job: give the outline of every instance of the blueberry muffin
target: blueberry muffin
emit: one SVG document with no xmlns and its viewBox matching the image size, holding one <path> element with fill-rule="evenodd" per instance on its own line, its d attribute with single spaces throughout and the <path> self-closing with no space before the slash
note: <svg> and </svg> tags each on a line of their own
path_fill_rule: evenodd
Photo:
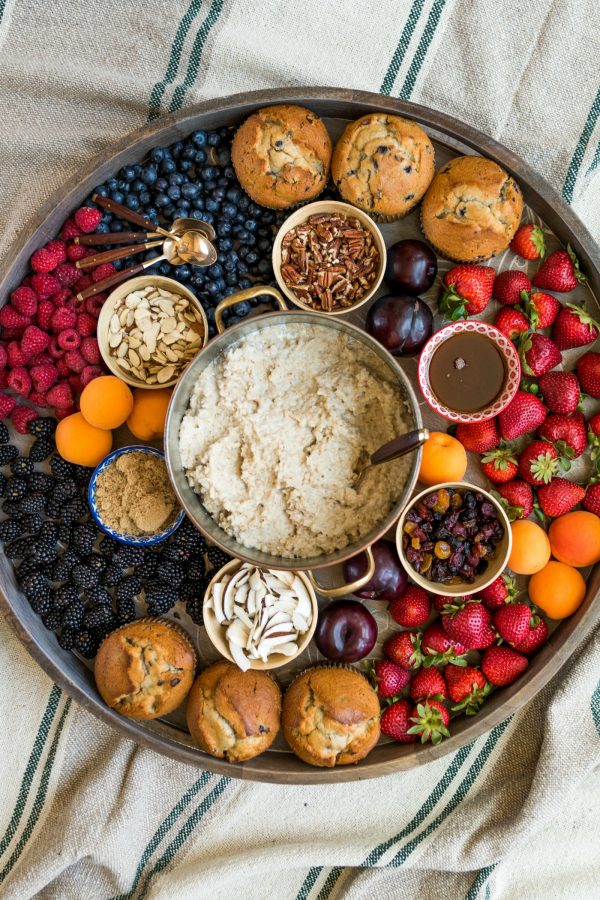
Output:
<svg viewBox="0 0 600 900">
<path fill-rule="evenodd" d="M 492 160 L 477 156 L 456 157 L 437 172 L 423 200 L 421 211 L 421 225 L 426 238 L 442 255 L 454 261 L 476 263 L 491 258 L 507 248 L 520 223 L 523 207 L 523 199 L 519 186 L 503 168 Z"/>
<path fill-rule="evenodd" d="M 343 199 L 377 218 L 394 219 L 406 215 L 419 201 L 429 186 L 434 174 L 434 148 L 428 136 L 418 124 L 397 116 L 381 114 L 368 114 L 348 125 L 336 145 L 332 156 L 332 178 Z"/>
<path fill-rule="evenodd" d="M 232 162 L 239 182 L 251 199 L 265 207 L 283 209 L 316 198 L 326 186 L 329 175 L 331 156 L 331 141 L 322 120 L 314 113 L 302 107 L 289 105 L 262 108 L 251 115 L 236 132 L 231 148 Z"/>
<path fill-rule="evenodd" d="M 225 759 L 230 762 L 243 762 L 261 754 L 271 745 L 280 729 L 281 703 L 281 692 L 275 681 L 265 672 L 258 670 L 242 671 L 232 663 L 224 660 L 211 665 L 198 676 L 189 694 L 187 706 L 187 724 L 193 739 L 199 748 L 216 757 Z"/>
<path fill-rule="evenodd" d="M 182 703 L 191 688 L 195 673 L 197 659 L 193 645 L 184 630 L 170 621 L 158 618 L 144 618 L 125 625 L 108 635 L 101 644 L 95 660 L 94 673 L 97 687 L 106 704 L 125 716 L 135 719 L 153 719 L 170 713 Z"/>
<path fill-rule="evenodd" d="M 295 679 L 284 696 L 282 716 L 283 733 L 291 749 L 304 761 L 314 766 L 329 767 L 354 763 L 366 757 L 378 741 L 380 734 L 380 706 L 376 693 L 365 678 L 356 671 L 346 668 L 321 666 L 307 670 Z"/>
</svg>

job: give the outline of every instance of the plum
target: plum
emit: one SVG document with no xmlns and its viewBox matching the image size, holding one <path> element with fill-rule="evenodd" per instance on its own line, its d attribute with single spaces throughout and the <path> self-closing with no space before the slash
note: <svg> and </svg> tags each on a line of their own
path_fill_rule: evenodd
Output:
<svg viewBox="0 0 600 900">
<path fill-rule="evenodd" d="M 373 578 L 361 589 L 354 594 L 363 599 L 370 599 L 390 602 L 403 593 L 408 583 L 408 576 L 401 563 L 394 543 L 383 538 L 371 545 L 375 561 L 375 572 Z M 367 572 L 367 555 L 363 552 L 347 560 L 344 564 L 344 578 L 349 582 L 357 580 Z"/>
<path fill-rule="evenodd" d="M 373 615 L 363 604 L 353 600 L 344 599 L 333 602 L 320 612 L 315 633 L 315 640 L 319 650 L 327 659 L 337 662 L 355 662 L 367 656 L 374 647 L 377 637 L 377 626 Z"/>
<path fill-rule="evenodd" d="M 437 272 L 437 258 L 432 249 L 424 242 L 414 239 L 407 239 L 398 241 L 387 249 L 387 262 L 384 275 L 384 280 L 393 290 L 411 295 L 418 295 L 428 290 L 434 282 Z"/>
<path fill-rule="evenodd" d="M 366 321 L 366 331 L 395 356 L 409 356 L 419 351 L 431 335 L 433 328 L 433 315 L 428 305 L 420 298 L 401 294 L 397 295 L 385 295 L 376 300 L 369 309 Z"/>
</svg>

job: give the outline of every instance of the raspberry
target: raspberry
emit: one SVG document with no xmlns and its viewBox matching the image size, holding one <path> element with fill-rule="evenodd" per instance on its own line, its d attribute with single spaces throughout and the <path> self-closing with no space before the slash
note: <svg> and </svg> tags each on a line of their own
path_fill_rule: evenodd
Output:
<svg viewBox="0 0 600 900">
<path fill-rule="evenodd" d="M 50 336 L 36 326 L 32 325 L 26 328 L 21 341 L 20 348 L 24 358 L 28 360 L 40 353 L 45 351 L 49 346 L 50 342 Z"/>
<path fill-rule="evenodd" d="M 86 366 L 82 371 L 80 375 L 80 383 L 82 389 L 89 383 L 96 378 L 102 375 L 103 371 L 101 367 L 94 365 Z"/>
<path fill-rule="evenodd" d="M 76 412 L 77 410 L 75 405 L 71 405 L 64 408 L 60 408 L 56 407 L 55 412 L 56 418 L 59 420 L 66 418 Z"/>
<path fill-rule="evenodd" d="M 0 371 L 0 388 L 4 388 L 8 386 L 7 377 L 8 379 L 8 374 L 7 370 L 2 370 L 4 371 Z"/>
<path fill-rule="evenodd" d="M 40 248 L 33 253 L 30 260 L 31 268 L 37 273 L 48 273 L 55 269 L 58 262 L 53 253 L 45 248 Z"/>
<path fill-rule="evenodd" d="M 12 411 L 10 416 L 11 422 L 19 434 L 28 434 L 28 423 L 39 416 L 35 408 L 17 405 Z"/>
<path fill-rule="evenodd" d="M 69 367 L 70 372 L 80 373 L 86 365 L 86 361 L 81 354 L 78 349 L 69 349 L 65 354 L 64 360 Z M 63 332 L 62 334 L 67 334 L 67 332 Z"/>
<path fill-rule="evenodd" d="M 63 308 L 68 307 L 69 303 L 73 300 L 73 296 L 71 292 L 68 288 L 63 288 L 51 297 L 51 301 L 53 305 L 57 308 Z"/>
<path fill-rule="evenodd" d="M 53 360 L 51 356 L 47 352 L 43 352 L 36 355 L 27 361 L 27 365 L 31 368 L 33 366 L 53 364 Z"/>
<path fill-rule="evenodd" d="M 58 335 L 57 340 L 58 345 L 63 349 L 68 351 L 77 349 L 80 345 L 81 341 L 80 335 L 73 327 L 62 330 Z"/>
<path fill-rule="evenodd" d="M 63 410 L 69 407 L 73 404 L 73 397 L 70 385 L 65 381 L 61 381 L 50 389 L 47 394 L 47 401 L 58 410 Z"/>
<path fill-rule="evenodd" d="M 46 273 L 37 273 L 32 278 L 31 286 L 40 299 L 47 299 L 61 289 L 61 283 L 53 275 Z"/>
<path fill-rule="evenodd" d="M 31 378 L 26 368 L 22 367 L 18 367 L 11 370 L 8 376 L 8 386 L 16 393 L 26 398 L 30 394 L 32 386 Z"/>
<path fill-rule="evenodd" d="M 112 263 L 107 262 L 99 265 L 93 270 L 91 275 L 93 283 L 97 283 L 115 274 L 117 270 Z"/>
<path fill-rule="evenodd" d="M 30 324 L 30 318 L 22 314 L 11 304 L 7 302 L 0 310 L 0 326 L 2 326 L 3 331 L 6 329 L 23 329 Z"/>
<path fill-rule="evenodd" d="M 44 331 L 48 331 L 50 327 L 51 318 L 55 308 L 52 302 L 48 300 L 42 300 L 38 305 L 36 316 L 36 324 Z"/>
<path fill-rule="evenodd" d="M 4 419 L 12 412 L 16 405 L 16 400 L 11 396 L 4 393 L 0 392 L 0 419 Z"/>
<path fill-rule="evenodd" d="M 74 285 L 74 289 L 78 292 L 80 292 L 86 289 L 92 285 L 92 278 L 88 275 L 82 275 Z"/>
<path fill-rule="evenodd" d="M 34 383 L 35 391 L 40 393 L 45 394 L 50 387 L 56 382 L 59 375 L 55 365 L 51 364 L 33 366 L 30 371 L 31 377 Z"/>
<path fill-rule="evenodd" d="M 64 355 L 66 351 L 63 351 L 63 356 L 55 361 L 56 367 L 60 377 L 68 377 L 69 374 L 71 374 L 71 371 L 66 360 Z"/>
<path fill-rule="evenodd" d="M 107 296 L 105 293 L 100 293 L 88 298 L 84 302 L 84 307 L 87 313 L 97 320 Z"/>
<path fill-rule="evenodd" d="M 0 343 L 0 370 L 5 369 L 7 364 L 8 358 L 6 347 Z"/>
<path fill-rule="evenodd" d="M 61 233 L 61 237 L 65 240 L 71 239 L 75 237 L 80 236 L 82 232 L 80 228 L 76 223 L 72 217 L 66 221 L 64 225 Z"/>
<path fill-rule="evenodd" d="M 35 293 L 30 287 L 20 286 L 13 291 L 10 298 L 11 305 L 20 313 L 28 318 L 34 317 L 38 304 L 37 298 Z"/>
<path fill-rule="evenodd" d="M 95 335 L 96 331 L 96 321 L 88 312 L 82 312 L 77 317 L 76 329 L 81 337 L 87 337 Z"/>
<path fill-rule="evenodd" d="M 55 239 L 45 244 L 45 249 L 49 252 L 53 254 L 58 264 L 64 263 L 66 260 L 66 245 L 65 241 L 59 239 Z"/>
<path fill-rule="evenodd" d="M 74 243 L 67 244 L 66 257 L 72 263 L 84 258 L 94 252 L 88 248 Z"/>
<path fill-rule="evenodd" d="M 95 365 L 101 363 L 101 356 L 97 339 L 94 337 L 85 337 L 81 343 L 80 352 L 85 361 L 90 364 Z"/>
<path fill-rule="evenodd" d="M 68 381 L 74 394 L 74 395 L 78 395 L 82 392 L 82 387 L 79 375 L 74 373 L 68 376 Z M 75 353 L 79 351 L 77 351 L 71 351 Z"/>
<path fill-rule="evenodd" d="M 60 284 L 66 287 L 72 287 L 78 280 L 80 276 L 79 270 L 74 266 L 69 263 L 60 263 L 57 267 L 54 273 Z"/>
<path fill-rule="evenodd" d="M 49 406 L 46 395 L 44 392 L 33 390 L 30 394 L 28 398 L 30 402 L 37 407 L 44 408 Z"/>
<path fill-rule="evenodd" d="M 87 233 L 93 232 L 100 223 L 102 218 L 102 213 L 100 210 L 89 207 L 82 207 L 76 211 L 74 217 L 75 223 L 82 232 Z"/>
<path fill-rule="evenodd" d="M 51 340 L 48 350 L 49 354 L 54 360 L 59 359 L 63 356 L 65 351 L 59 346 L 58 341 L 55 335 Z"/>
<path fill-rule="evenodd" d="M 25 365 L 25 359 L 21 351 L 19 343 L 15 341 L 10 341 L 6 347 L 7 352 L 8 368 L 13 369 Z"/>
<path fill-rule="evenodd" d="M 72 329 L 75 327 L 77 320 L 77 316 L 74 311 L 65 307 L 54 310 L 51 319 L 51 327 L 54 332 L 58 333 L 68 329 Z"/>
</svg>

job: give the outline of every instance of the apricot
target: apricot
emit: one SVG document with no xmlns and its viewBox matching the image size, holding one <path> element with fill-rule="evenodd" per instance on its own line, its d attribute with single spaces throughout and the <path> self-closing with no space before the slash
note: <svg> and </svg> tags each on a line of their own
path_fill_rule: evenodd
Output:
<svg viewBox="0 0 600 900">
<path fill-rule="evenodd" d="M 507 565 L 514 572 L 518 574 L 532 574 L 544 568 L 550 559 L 551 551 L 549 539 L 544 530 L 533 521 L 522 519 L 511 523 L 512 547 Z"/>
<path fill-rule="evenodd" d="M 459 441 L 450 435 L 442 432 L 431 432 L 429 437 L 423 446 L 421 465 L 418 478 L 420 482 L 428 486 L 434 486 L 446 482 L 457 482 L 463 480 L 467 467 L 467 455 L 464 447 Z"/>
<path fill-rule="evenodd" d="M 585 581 L 578 570 L 562 562 L 551 560 L 546 566 L 532 576 L 529 582 L 528 589 L 531 601 L 545 612 L 551 619 L 561 619 L 571 615 L 576 611 L 585 597 L 586 589 Z"/>
<path fill-rule="evenodd" d="M 133 409 L 127 421 L 127 425 L 132 434 L 140 440 L 149 441 L 163 436 L 166 417 L 168 406 L 172 393 L 169 389 L 152 390 L 136 389 L 133 396 Z"/>
<path fill-rule="evenodd" d="M 101 429 L 113 429 L 118 427 L 126 421 L 133 408 L 133 395 L 129 387 L 117 377 L 112 375 L 98 377 L 87 384 L 81 394 L 80 399 L 80 411 L 89 424 Z"/>
<path fill-rule="evenodd" d="M 56 448 L 59 454 L 68 461 L 83 466 L 94 467 L 112 450 L 112 435 L 111 431 L 98 428 L 90 424 L 81 413 L 77 412 L 66 417 L 59 422 L 55 433 Z"/>
<path fill-rule="evenodd" d="M 586 511 L 573 511 L 559 517 L 554 520 L 550 526 L 548 534 L 553 556 L 558 560 L 571 566 L 582 567 L 594 564 L 600 560 L 600 518 L 593 513 Z"/>
</svg>

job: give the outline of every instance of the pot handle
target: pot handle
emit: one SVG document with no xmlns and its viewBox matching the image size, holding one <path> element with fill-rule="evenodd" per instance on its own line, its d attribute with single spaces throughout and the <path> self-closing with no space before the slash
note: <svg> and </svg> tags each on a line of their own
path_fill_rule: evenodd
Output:
<svg viewBox="0 0 600 900">
<path fill-rule="evenodd" d="M 319 585 L 311 571 L 307 571 L 307 576 L 313 588 L 323 595 L 329 597 L 340 597 L 349 593 L 353 593 L 366 585 L 372 578 L 375 572 L 375 561 L 372 550 L 371 545 L 365 548 L 368 564 L 366 573 L 358 579 L 350 583 L 331 588 L 326 588 Z"/>
<path fill-rule="evenodd" d="M 262 285 L 258 285 L 253 287 L 240 291 L 225 298 L 219 302 L 215 309 L 215 323 L 218 333 L 222 334 L 226 329 L 222 316 L 224 310 L 236 305 L 238 303 L 258 296 L 269 295 L 275 299 L 280 309 L 285 312 L 288 308 L 282 295 L 277 289 L 270 286 Z"/>
</svg>

